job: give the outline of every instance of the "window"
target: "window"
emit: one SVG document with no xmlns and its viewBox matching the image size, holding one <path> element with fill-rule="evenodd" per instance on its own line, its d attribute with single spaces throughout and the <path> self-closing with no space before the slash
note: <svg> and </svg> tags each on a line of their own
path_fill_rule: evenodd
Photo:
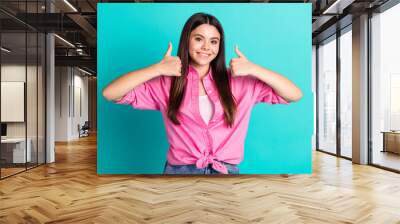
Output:
<svg viewBox="0 0 400 224">
<path fill-rule="evenodd" d="M 318 52 L 318 115 L 318 149 L 321 150 L 332 153 L 336 153 L 336 36 L 332 36 L 323 44 L 319 45 Z"/>
<path fill-rule="evenodd" d="M 340 123 L 340 144 L 341 142 L 340 150 L 340 154 L 345 157 L 352 158 L 352 36 L 351 25 L 342 31 L 340 38 Z"/>
<path fill-rule="evenodd" d="M 400 57 L 400 34 L 398 31 L 398 21 L 400 21 L 400 4 L 399 4 L 379 14 L 375 14 L 371 19 L 372 61 L 371 84 L 371 110 L 372 159 L 372 163 L 381 166 L 397 170 L 400 170 L 400 132 L 391 132 L 400 129 L 400 64 L 398 60 Z"/>
</svg>

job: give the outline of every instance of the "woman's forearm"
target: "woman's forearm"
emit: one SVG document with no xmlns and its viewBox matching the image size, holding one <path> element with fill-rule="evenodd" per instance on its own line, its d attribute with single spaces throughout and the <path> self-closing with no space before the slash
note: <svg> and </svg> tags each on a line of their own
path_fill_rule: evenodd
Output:
<svg viewBox="0 0 400 224">
<path fill-rule="evenodd" d="M 108 100 L 113 101 L 117 100 L 121 98 L 131 90 L 137 86 L 160 75 L 160 74 L 157 68 L 157 64 L 155 64 L 141 69 L 126 73 L 110 83 L 103 89 L 102 93 L 104 97 Z"/>
<path fill-rule="evenodd" d="M 275 92 L 285 99 L 287 101 L 297 101 L 301 99 L 303 95 L 302 92 L 295 84 L 285 77 L 279 74 L 269 70 L 261 66 L 255 64 L 254 68 L 254 72 L 251 74 L 260 80 L 267 84 L 273 88 Z"/>
</svg>

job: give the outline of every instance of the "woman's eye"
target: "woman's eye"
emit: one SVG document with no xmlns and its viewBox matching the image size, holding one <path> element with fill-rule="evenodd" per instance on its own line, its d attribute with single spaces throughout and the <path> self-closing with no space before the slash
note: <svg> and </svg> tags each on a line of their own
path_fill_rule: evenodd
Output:
<svg viewBox="0 0 400 224">
<path fill-rule="evenodd" d="M 200 41 L 202 39 L 200 38 L 195 38 L 196 41 Z"/>
<path fill-rule="evenodd" d="M 219 41 L 213 41 L 210 43 L 215 44 L 219 43 L 217 42 Z"/>
</svg>

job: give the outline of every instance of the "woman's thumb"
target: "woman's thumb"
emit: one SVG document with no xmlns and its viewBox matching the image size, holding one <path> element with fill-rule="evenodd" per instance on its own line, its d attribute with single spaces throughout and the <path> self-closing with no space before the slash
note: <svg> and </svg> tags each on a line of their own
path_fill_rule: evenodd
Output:
<svg viewBox="0 0 400 224">
<path fill-rule="evenodd" d="M 167 56 L 171 56 L 172 48 L 172 44 L 173 43 L 169 42 L 167 51 L 166 52 L 164 56 L 164 57 Z"/>
<path fill-rule="evenodd" d="M 240 57 L 238 58 L 246 58 L 243 53 L 239 50 L 238 45 L 235 46 L 235 50 L 236 54 Z"/>
</svg>

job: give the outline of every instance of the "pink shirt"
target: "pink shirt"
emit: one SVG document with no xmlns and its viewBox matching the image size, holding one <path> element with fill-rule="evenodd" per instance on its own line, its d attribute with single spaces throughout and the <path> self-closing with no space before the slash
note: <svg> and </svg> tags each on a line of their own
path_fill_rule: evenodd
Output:
<svg viewBox="0 0 400 224">
<path fill-rule="evenodd" d="M 283 98 L 276 94 L 270 86 L 250 75 L 246 76 L 232 77 L 228 74 L 230 79 L 232 93 L 237 102 L 237 109 L 234 123 L 232 129 L 225 125 L 224 119 L 223 108 L 219 99 L 218 93 L 213 81 L 211 68 L 203 79 L 203 83 L 206 93 L 214 105 L 214 110 L 213 115 L 208 124 L 202 119 L 199 108 L 199 76 L 196 70 L 190 65 L 187 77 L 187 84 L 185 94 L 177 117 L 182 125 L 175 125 L 168 118 L 166 113 L 170 87 L 172 77 L 162 75 L 152 79 L 136 87 L 129 92 L 120 100 L 115 103 L 121 104 L 129 104 L 136 109 L 151 110 L 159 110 L 162 114 L 166 129 L 168 141 L 170 145 L 167 155 L 168 164 L 177 165 L 181 165 L 196 164 L 196 168 L 205 168 L 209 163 L 216 170 L 227 175 L 227 168 L 220 161 L 232 164 L 238 164 L 243 160 L 245 139 L 247 132 L 249 119 L 252 107 L 257 103 L 264 102 L 272 104 L 289 104 Z"/>
</svg>

